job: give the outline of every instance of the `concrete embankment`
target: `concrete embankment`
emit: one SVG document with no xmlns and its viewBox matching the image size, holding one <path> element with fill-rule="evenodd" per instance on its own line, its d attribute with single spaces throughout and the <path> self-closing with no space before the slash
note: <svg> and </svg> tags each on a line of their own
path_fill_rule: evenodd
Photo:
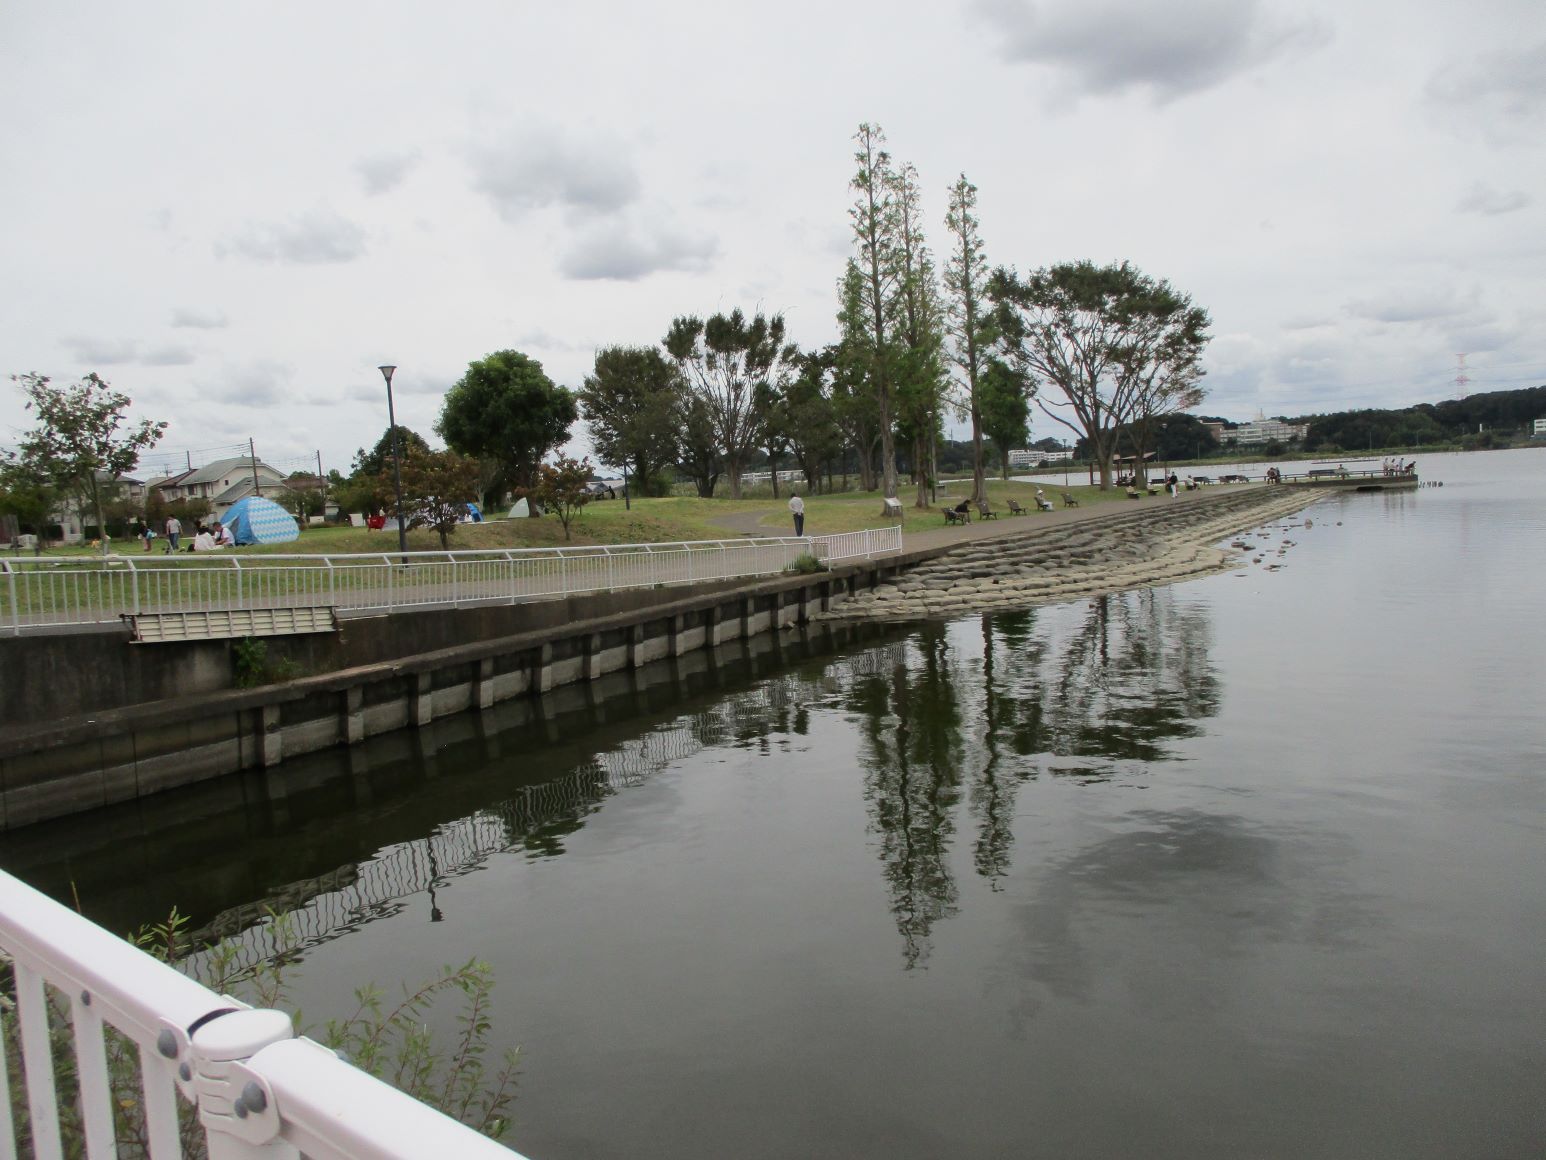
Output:
<svg viewBox="0 0 1546 1160">
<path fill-rule="evenodd" d="M 1319 497 L 1281 489 L 1252 487 L 1183 502 L 1155 497 L 1109 511 L 1100 518 L 1061 523 L 1029 534 L 992 536 L 953 548 L 859 594 L 824 614 L 829 618 L 852 620 L 902 620 L 956 616 L 975 611 L 1028 606 L 1181 581 L 1229 568 L 1232 554 L 1212 546 L 1235 532 L 1305 509 Z"/>
<path fill-rule="evenodd" d="M 831 572 L 701 588 L 613 593 L 513 606 L 419 612 L 348 622 L 332 636 L 270 638 L 270 650 L 314 675 L 254 689 L 230 689 L 230 642 L 131 646 L 121 635 L 69 636 L 0 642 L 0 669 L 17 695 L 6 707 L 32 706 L 0 730 L 0 828 L 11 829 L 246 770 L 268 770 L 293 757 L 525 697 L 540 710 L 548 693 L 568 684 L 587 688 L 609 674 L 628 674 L 702 649 L 797 630 L 837 631 L 830 617 L 904 619 L 1074 598 L 1085 593 L 1168 582 L 1218 568 L 1225 558 L 1205 545 L 1306 504 L 1304 497 L 1259 487 L 1205 495 L 1002 521 L 1003 527 L 975 525 L 953 544 L 926 530 L 923 545 L 880 560 L 836 567 Z M 207 684 L 144 703 L 110 703 L 144 688 L 178 688 L 178 677 Z"/>
</svg>

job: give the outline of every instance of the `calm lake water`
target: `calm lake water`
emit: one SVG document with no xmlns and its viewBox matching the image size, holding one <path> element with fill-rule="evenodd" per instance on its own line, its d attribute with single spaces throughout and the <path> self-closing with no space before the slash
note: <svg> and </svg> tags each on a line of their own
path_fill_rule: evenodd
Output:
<svg viewBox="0 0 1546 1160">
<path fill-rule="evenodd" d="M 173 900 L 205 922 L 222 909 L 288 897 L 307 946 L 297 998 L 315 1020 L 339 1010 L 360 981 L 420 981 L 444 963 L 479 955 L 495 967 L 498 1044 L 524 1048 L 513 1145 L 536 1160 L 606 1157 L 1533 1157 L 1546 1153 L 1546 607 L 1546 450 L 1420 457 L 1421 474 L 1444 488 L 1331 498 L 1247 538 L 1260 561 L 1176 587 L 945 623 L 916 624 L 752 657 L 730 650 L 598 700 L 574 691 L 544 720 L 522 724 L 512 708 L 286 767 L 283 796 L 252 777 L 3 839 L 0 861 L 21 874 L 119 929 L 159 916 Z"/>
</svg>

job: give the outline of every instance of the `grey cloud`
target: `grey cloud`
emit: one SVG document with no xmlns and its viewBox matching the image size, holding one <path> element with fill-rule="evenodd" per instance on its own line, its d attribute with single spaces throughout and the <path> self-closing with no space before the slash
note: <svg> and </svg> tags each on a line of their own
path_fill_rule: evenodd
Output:
<svg viewBox="0 0 1546 1160">
<path fill-rule="evenodd" d="M 289 401 L 288 385 L 294 372 L 288 365 L 270 360 L 257 360 L 244 366 L 225 369 L 217 381 L 199 383 L 199 394 L 200 401 L 232 405 L 258 407 L 271 406 Z"/>
<path fill-rule="evenodd" d="M 196 359 L 196 352 L 190 347 L 178 345 L 169 345 L 150 350 L 139 360 L 142 365 L 151 366 L 179 366 L 192 364 Z"/>
<path fill-rule="evenodd" d="M 1531 205 L 1534 198 L 1524 190 L 1503 191 L 1494 189 L 1478 181 L 1460 201 L 1457 207 L 1461 212 L 1474 213 L 1493 216 L 1511 213 Z"/>
<path fill-rule="evenodd" d="M 1506 349 L 1522 337 L 1518 332 L 1490 322 L 1479 322 L 1460 326 L 1448 332 L 1449 345 L 1458 351 L 1473 353 L 1494 352 Z"/>
<path fill-rule="evenodd" d="M 659 226 L 643 229 L 622 221 L 612 221 L 584 232 L 559 259 L 560 272 L 571 279 L 633 281 L 659 271 L 678 270 L 698 271 L 706 269 L 718 251 L 717 241 L 712 236 L 692 236 L 672 228 Z"/>
<path fill-rule="evenodd" d="M 98 365 L 114 365 L 134 362 L 138 354 L 138 345 L 132 340 L 106 339 L 72 336 L 61 339 L 61 343 L 78 363 Z"/>
<path fill-rule="evenodd" d="M 631 162 L 617 143 L 601 140 L 582 141 L 563 137 L 549 130 L 527 133 L 473 150 L 470 157 L 475 189 L 489 198 L 502 221 L 515 222 L 531 210 L 553 205 L 584 213 L 613 213 L 623 208 L 638 198 L 641 184 Z"/>
<path fill-rule="evenodd" d="M 292 264 L 325 264 L 346 263 L 363 256 L 366 250 L 365 233 L 359 225 L 327 209 L 316 209 L 282 222 L 252 223 L 215 248 L 218 256 L 233 253 L 256 261 Z"/>
<path fill-rule="evenodd" d="M 1539 128 L 1546 119 L 1546 40 L 1530 46 L 1489 52 L 1445 67 L 1431 79 L 1427 91 L 1428 100 L 1448 112 L 1461 114 L 1468 123 L 1478 125 L 1490 138 L 1521 136 Z"/>
<path fill-rule="evenodd" d="M 378 195 L 389 191 L 398 186 L 419 163 L 419 154 L 417 150 L 404 152 L 375 154 L 361 159 L 354 166 L 368 195 Z"/>
<path fill-rule="evenodd" d="M 216 329 L 225 328 L 228 324 L 228 317 L 221 311 L 178 308 L 173 313 L 170 325 L 175 328 Z"/>
<path fill-rule="evenodd" d="M 514 345 L 518 350 L 537 349 L 550 352 L 582 352 L 596 349 L 596 344 L 589 342 L 577 342 L 563 338 L 541 327 L 535 327 L 517 335 L 514 340 Z"/>
<path fill-rule="evenodd" d="M 1376 322 L 1419 322 L 1460 316 L 1473 309 L 1477 300 L 1476 292 L 1462 298 L 1451 288 L 1421 286 L 1394 290 L 1379 296 L 1352 301 L 1347 304 L 1347 311 L 1354 316 Z"/>
<path fill-rule="evenodd" d="M 1155 4 L 1148 0 L 1099 0 L 1090 4 L 1071 0 L 977 0 L 975 11 L 1000 37 L 1002 55 L 1012 62 L 1047 65 L 1064 73 L 1076 91 L 1101 94 L 1146 87 L 1161 101 L 1210 88 L 1276 58 L 1321 47 L 1330 40 L 1330 29 L 1311 18 L 1292 21 L 1272 17 L 1259 0 L 1196 0 L 1184 6 Z"/>
</svg>

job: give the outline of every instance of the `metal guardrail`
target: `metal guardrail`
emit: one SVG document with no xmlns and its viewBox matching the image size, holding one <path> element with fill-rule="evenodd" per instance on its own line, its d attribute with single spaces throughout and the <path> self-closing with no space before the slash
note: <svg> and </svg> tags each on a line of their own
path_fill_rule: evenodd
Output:
<svg viewBox="0 0 1546 1160">
<path fill-rule="evenodd" d="M 105 1051 L 104 1028 L 110 1026 L 138 1047 L 139 1083 L 151 1158 L 179 1158 L 178 1095 L 195 1104 L 213 1160 L 273 1160 L 304 1154 L 317 1160 L 388 1160 L 427 1156 L 510 1159 L 519 1155 L 352 1066 L 324 1047 L 295 1035 L 289 1014 L 247 1008 L 183 975 L 4 872 L 0 872 L 0 952 L 12 963 L 25 1095 L 19 1104 L 11 1088 L 9 1062 L 0 1056 L 0 1156 L 17 1156 L 13 1107 L 27 1109 L 33 1157 L 45 1160 L 64 1156 L 60 1100 L 70 1101 L 71 1122 L 78 1121 L 88 1158 L 115 1156 L 114 1089 Z M 61 994 L 70 1009 L 72 1078 L 57 1084 L 48 988 Z"/>
<path fill-rule="evenodd" d="M 37 557 L 0 559 L 0 626 L 15 636 L 29 629 L 112 622 L 125 616 L 316 605 L 337 609 L 340 613 L 387 612 L 416 607 L 504 603 L 626 588 L 655 587 L 777 574 L 804 554 L 832 563 L 901 552 L 900 526 L 816 537 L 788 537 L 568 548 L 320 555 L 244 554 L 238 550 L 178 556 Z"/>
</svg>

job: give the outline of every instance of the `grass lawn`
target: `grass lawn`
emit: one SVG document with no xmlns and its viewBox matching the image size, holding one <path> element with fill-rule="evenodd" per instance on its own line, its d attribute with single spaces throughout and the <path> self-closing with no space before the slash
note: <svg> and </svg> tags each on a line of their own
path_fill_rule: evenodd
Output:
<svg viewBox="0 0 1546 1160">
<path fill-rule="evenodd" d="M 658 543 L 742 538 L 747 535 L 793 535 L 786 497 L 733 500 L 674 497 L 633 499 L 630 511 L 621 500 L 600 500 L 587 505 L 572 523 L 568 541 L 557 518 L 501 519 L 459 526 L 448 542 L 453 550 L 600 544 Z M 879 491 L 805 496 L 807 535 L 818 535 L 892 526 L 896 520 L 882 515 Z M 396 550 L 396 534 L 344 526 L 308 527 L 294 543 L 242 547 L 242 555 L 388 553 Z M 970 493 L 970 479 L 942 481 L 938 503 L 923 511 L 912 507 L 913 487 L 900 487 L 904 528 L 936 526 L 940 506 L 953 505 Z M 987 484 L 988 503 L 1002 511 L 1012 496 L 1029 509 L 1036 484 L 990 479 Z M 1126 498 L 1120 488 L 1104 494 L 1084 483 L 1066 488 L 1084 505 Z M 414 530 L 407 536 L 410 551 L 440 551 L 439 536 L 432 531 Z M 151 556 L 144 555 L 140 540 L 132 538 L 113 542 L 119 554 L 137 557 L 159 556 L 164 540 L 157 538 Z M 93 556 L 98 550 L 84 545 L 47 549 L 48 557 Z M 1054 504 L 1061 507 L 1061 476 L 1044 478 L 1041 485 Z"/>
</svg>

